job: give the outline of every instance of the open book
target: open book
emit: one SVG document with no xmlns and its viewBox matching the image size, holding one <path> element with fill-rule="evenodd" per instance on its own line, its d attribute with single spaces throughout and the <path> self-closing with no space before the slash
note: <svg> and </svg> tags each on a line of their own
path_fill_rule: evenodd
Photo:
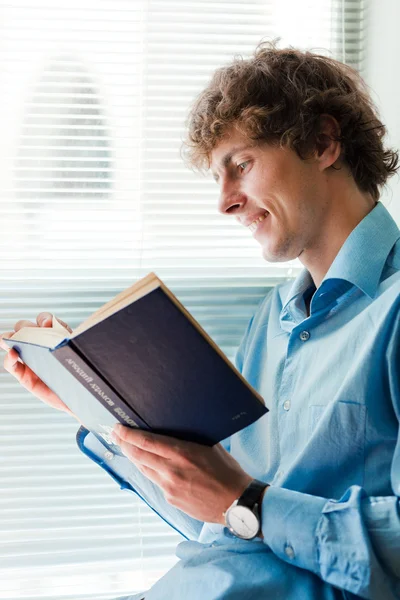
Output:
<svg viewBox="0 0 400 600">
<path fill-rule="evenodd" d="M 150 273 L 101 307 L 71 333 L 54 318 L 51 328 L 24 327 L 4 342 L 17 350 L 21 358 L 61 399 L 89 430 L 114 452 L 119 452 L 110 435 L 116 422 L 211 446 L 249 425 L 268 412 L 261 397 L 242 376 L 213 341 L 167 287 L 154 273 Z"/>
</svg>

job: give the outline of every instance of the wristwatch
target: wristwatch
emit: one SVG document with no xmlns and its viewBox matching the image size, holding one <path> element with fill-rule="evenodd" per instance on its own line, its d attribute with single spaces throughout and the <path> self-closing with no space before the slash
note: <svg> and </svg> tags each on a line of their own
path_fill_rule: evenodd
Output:
<svg viewBox="0 0 400 600">
<path fill-rule="evenodd" d="M 223 515 L 225 519 L 225 523 L 231 533 L 240 538 L 248 540 L 255 538 L 259 534 L 261 526 L 260 508 L 260 501 L 263 493 L 268 484 L 259 480 L 254 479 L 247 487 L 239 498 L 235 500 Z"/>
</svg>

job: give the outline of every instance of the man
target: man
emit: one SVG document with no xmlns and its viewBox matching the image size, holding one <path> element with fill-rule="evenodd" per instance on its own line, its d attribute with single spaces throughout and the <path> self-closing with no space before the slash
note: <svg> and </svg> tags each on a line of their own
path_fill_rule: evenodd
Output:
<svg viewBox="0 0 400 600">
<path fill-rule="evenodd" d="M 264 398 L 271 412 L 223 443 L 210 448 L 119 426 L 114 435 L 127 457 L 112 456 L 83 426 L 77 435 L 81 450 L 103 467 L 123 487 L 133 490 L 188 539 L 177 546 L 178 563 L 148 591 L 134 598 L 208 600 L 265 599 L 306 600 L 350 598 L 385 600 L 400 598 L 400 435 L 400 231 L 379 200 L 380 188 L 397 168 L 397 154 L 382 147 L 383 128 L 361 80 L 353 70 L 331 59 L 290 49 L 278 50 L 271 44 L 262 44 L 250 60 L 239 59 L 219 70 L 193 107 L 189 120 L 187 161 L 199 168 L 210 167 L 220 188 L 219 210 L 249 228 L 267 261 L 285 261 L 298 257 L 305 268 L 295 281 L 279 285 L 259 305 L 246 330 L 236 356 L 236 366 Z M 41 399 L 63 410 L 67 407 L 9 351 L 4 366 Z M 51 325 L 48 312 L 40 314 L 35 325 Z M 20 320 L 15 330 L 28 323 Z"/>
</svg>

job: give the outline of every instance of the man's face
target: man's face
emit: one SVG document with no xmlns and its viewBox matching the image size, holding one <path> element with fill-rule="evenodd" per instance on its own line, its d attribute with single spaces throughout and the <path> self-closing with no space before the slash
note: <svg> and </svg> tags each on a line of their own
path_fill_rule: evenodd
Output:
<svg viewBox="0 0 400 600">
<path fill-rule="evenodd" d="M 300 257 L 303 252 L 318 251 L 323 233 L 323 224 L 328 215 L 327 207 L 328 199 L 326 184 L 326 176 L 318 167 L 318 162 L 312 159 L 304 161 L 293 151 L 265 144 L 256 145 L 244 135 L 235 129 L 214 148 L 211 155 L 211 170 L 220 187 L 219 211 L 225 214 L 235 216 L 238 221 L 248 227 L 254 237 L 261 244 L 263 257 L 270 262 L 286 261 Z M 262 221 L 254 224 L 254 220 L 265 215 Z"/>
</svg>

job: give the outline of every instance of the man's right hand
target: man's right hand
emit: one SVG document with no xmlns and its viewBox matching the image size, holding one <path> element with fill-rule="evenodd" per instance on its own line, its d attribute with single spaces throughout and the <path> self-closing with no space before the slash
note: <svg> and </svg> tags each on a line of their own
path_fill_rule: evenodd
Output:
<svg viewBox="0 0 400 600">
<path fill-rule="evenodd" d="M 0 346 L 8 352 L 4 359 L 4 368 L 19 381 L 21 385 L 44 403 L 56 409 L 66 412 L 75 418 L 81 423 L 61 399 L 20 359 L 16 350 L 10 348 L 3 342 L 1 338 L 9 338 L 17 331 L 23 327 L 51 327 L 53 318 L 52 313 L 42 312 L 36 318 L 36 323 L 26 320 L 21 320 L 16 323 L 14 327 L 14 331 L 3 333 L 0 338 Z M 71 332 L 71 328 L 65 323 L 57 318 L 57 320 Z"/>
</svg>

